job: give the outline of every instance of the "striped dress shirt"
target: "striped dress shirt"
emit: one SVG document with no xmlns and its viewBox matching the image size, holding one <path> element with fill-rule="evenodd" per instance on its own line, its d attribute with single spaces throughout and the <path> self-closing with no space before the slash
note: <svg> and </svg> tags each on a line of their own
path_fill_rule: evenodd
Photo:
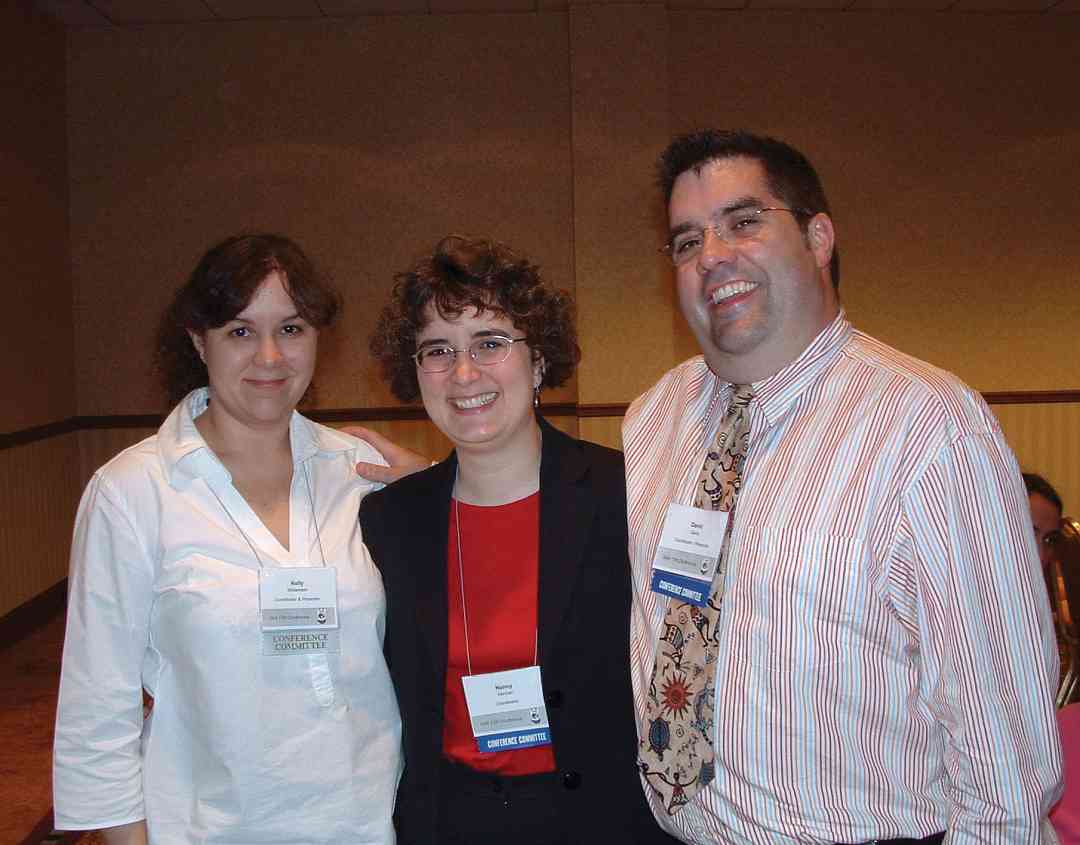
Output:
<svg viewBox="0 0 1080 845">
<path fill-rule="evenodd" d="M 716 778 L 672 818 L 646 786 L 654 812 L 668 831 L 690 843 L 851 843 L 948 831 L 947 843 L 1038 843 L 1050 828 L 1042 822 L 1060 787 L 1061 753 L 1052 704 L 1059 659 L 1019 470 L 995 419 L 979 395 L 954 376 L 855 331 L 841 313 L 792 364 L 754 386 L 750 445 L 735 514 L 720 623 L 715 718 Z M 694 483 L 732 391 L 698 356 L 673 369 L 630 407 L 623 426 L 634 597 L 631 630 L 632 684 L 642 737 L 649 727 L 641 723 L 665 600 L 649 590 L 649 574 L 669 502 L 692 503 Z"/>
</svg>

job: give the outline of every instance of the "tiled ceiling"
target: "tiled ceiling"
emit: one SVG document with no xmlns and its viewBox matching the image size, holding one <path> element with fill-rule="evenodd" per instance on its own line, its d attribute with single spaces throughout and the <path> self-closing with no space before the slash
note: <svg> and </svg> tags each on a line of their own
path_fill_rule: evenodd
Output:
<svg viewBox="0 0 1080 845">
<path fill-rule="evenodd" d="M 400 14 L 434 14 L 464 12 L 528 12 L 605 2 L 611 0 L 36 0 L 37 7 L 69 27 L 120 27 L 151 24 L 228 21 L 252 19 L 278 19 L 342 18 L 369 15 Z M 875 10 L 1050 14 L 1080 13 L 1080 0 L 639 0 L 665 5 L 669 8 L 855 10 Z"/>
</svg>

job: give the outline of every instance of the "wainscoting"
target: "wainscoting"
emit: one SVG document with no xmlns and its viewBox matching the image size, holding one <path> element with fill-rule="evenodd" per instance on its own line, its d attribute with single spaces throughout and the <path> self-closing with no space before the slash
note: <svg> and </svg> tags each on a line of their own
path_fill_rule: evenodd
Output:
<svg viewBox="0 0 1080 845">
<path fill-rule="evenodd" d="M 0 473 L 6 482 L 0 489 L 0 618 L 65 578 L 72 524 L 80 493 L 93 471 L 123 449 L 153 433 L 152 417 L 118 417 L 114 418 L 78 418 L 36 433 L 0 434 Z M 1040 394 L 993 394 L 987 395 L 1022 468 L 1043 474 L 1056 486 L 1065 502 L 1067 514 L 1080 512 L 1080 396 L 1071 393 L 1048 396 Z M 417 409 L 348 409 L 314 412 L 310 415 L 336 427 L 362 424 L 411 449 L 436 459 L 445 456 L 451 445 Z M 544 409 L 546 418 L 562 431 L 620 449 L 620 427 L 625 405 L 559 405 Z"/>
<path fill-rule="evenodd" d="M 0 618 L 66 577 L 73 521 L 81 488 L 78 433 L 72 431 L 10 448 L 0 449 L 0 557 Z"/>
</svg>

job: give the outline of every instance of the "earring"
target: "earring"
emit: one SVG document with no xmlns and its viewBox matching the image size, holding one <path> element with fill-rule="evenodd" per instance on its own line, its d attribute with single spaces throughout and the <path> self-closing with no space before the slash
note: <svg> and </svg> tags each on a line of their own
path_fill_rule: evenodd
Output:
<svg viewBox="0 0 1080 845">
<path fill-rule="evenodd" d="M 534 388 L 534 396 L 533 403 L 535 409 L 539 406 L 539 399 L 540 395 L 541 385 L 537 384 Z"/>
</svg>

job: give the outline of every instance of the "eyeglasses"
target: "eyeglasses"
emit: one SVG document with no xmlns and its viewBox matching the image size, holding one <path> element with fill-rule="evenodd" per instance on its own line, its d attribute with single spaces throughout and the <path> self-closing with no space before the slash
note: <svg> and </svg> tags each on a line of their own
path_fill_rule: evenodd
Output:
<svg viewBox="0 0 1080 845">
<path fill-rule="evenodd" d="M 487 335 L 473 340 L 466 349 L 455 348 L 447 344 L 435 344 L 424 347 L 412 356 L 421 370 L 427 373 L 445 373 L 454 367 L 459 353 L 467 351 L 472 361 L 479 366 L 492 366 L 503 362 L 508 359 L 514 343 L 523 342 L 526 338 L 514 338 L 498 335 Z"/>
<path fill-rule="evenodd" d="M 690 229 L 676 233 L 659 251 L 669 255 L 677 267 L 697 258 L 704 246 L 705 232 L 710 231 L 726 244 L 733 245 L 752 240 L 760 234 L 765 224 L 765 219 L 760 216 L 766 212 L 788 212 L 799 218 L 812 216 L 807 210 L 778 207 L 762 207 L 733 210 L 726 213 L 715 223 L 702 228 Z"/>
</svg>

